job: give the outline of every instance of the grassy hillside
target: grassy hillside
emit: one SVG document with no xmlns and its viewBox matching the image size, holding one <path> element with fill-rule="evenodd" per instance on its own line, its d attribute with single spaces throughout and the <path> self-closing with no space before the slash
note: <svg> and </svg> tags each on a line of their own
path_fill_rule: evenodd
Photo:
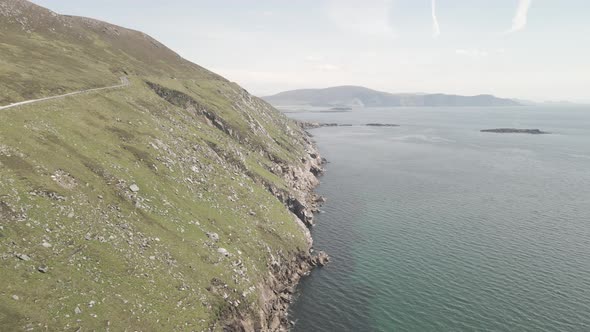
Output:
<svg viewBox="0 0 590 332">
<path fill-rule="evenodd" d="M 260 296 L 271 263 L 306 252 L 308 245 L 306 235 L 292 213 L 268 189 L 288 195 L 298 195 L 285 174 L 286 170 L 303 169 L 311 147 L 298 127 L 266 103 L 252 96 L 235 84 L 185 60 L 144 34 L 89 19 L 61 16 L 22 0 L 0 1 L 0 105 L 79 90 L 117 84 L 120 76 L 128 76 L 131 84 L 123 88 L 74 96 L 0 111 L 0 325 L 0 330 L 107 330 L 221 330 L 227 312 L 255 313 L 262 304 Z"/>
</svg>

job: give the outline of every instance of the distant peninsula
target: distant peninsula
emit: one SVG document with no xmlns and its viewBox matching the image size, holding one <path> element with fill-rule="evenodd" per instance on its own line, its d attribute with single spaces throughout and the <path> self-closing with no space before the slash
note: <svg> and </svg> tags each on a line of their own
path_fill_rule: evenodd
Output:
<svg viewBox="0 0 590 332">
<path fill-rule="evenodd" d="M 547 132 L 542 131 L 539 129 L 526 129 L 506 128 L 499 128 L 495 129 L 487 129 L 481 130 L 481 132 L 492 133 L 509 133 L 530 134 L 537 134 L 535 135 L 542 134 L 550 134 Z"/>
<path fill-rule="evenodd" d="M 265 100 L 275 106 L 309 106 L 339 108 L 364 107 L 409 107 L 413 106 L 436 107 L 489 107 L 522 106 L 522 104 L 512 99 L 499 98 L 492 95 L 485 94 L 473 96 L 466 96 L 442 94 L 395 94 L 373 90 L 365 87 L 355 86 L 339 86 L 322 89 L 306 89 L 286 91 L 271 96 L 261 97 Z"/>
<path fill-rule="evenodd" d="M 299 122 L 300 126 L 304 129 L 312 129 L 324 127 L 350 127 L 354 125 L 350 124 L 329 123 L 307 122 Z M 399 125 L 397 124 L 381 123 L 369 123 L 365 124 L 361 124 L 356 126 L 380 127 L 399 127 Z"/>
</svg>

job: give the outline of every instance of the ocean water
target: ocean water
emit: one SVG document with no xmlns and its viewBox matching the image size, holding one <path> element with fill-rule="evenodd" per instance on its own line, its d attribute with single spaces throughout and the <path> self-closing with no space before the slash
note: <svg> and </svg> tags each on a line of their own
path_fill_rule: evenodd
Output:
<svg viewBox="0 0 590 332">
<path fill-rule="evenodd" d="M 401 124 L 393 129 L 360 126 L 311 129 L 322 153 L 330 162 L 318 192 L 328 199 L 312 231 L 317 249 L 327 250 L 333 261 L 301 282 L 297 299 L 291 308 L 291 319 L 296 320 L 295 331 L 590 331 L 590 107 L 521 107 L 517 108 L 412 108 L 356 110 L 351 112 L 323 113 L 297 112 L 288 115 L 300 120 L 357 124 L 376 122 Z M 546 135 L 480 133 L 480 129 L 500 127 L 533 128 L 553 132 Z"/>
</svg>

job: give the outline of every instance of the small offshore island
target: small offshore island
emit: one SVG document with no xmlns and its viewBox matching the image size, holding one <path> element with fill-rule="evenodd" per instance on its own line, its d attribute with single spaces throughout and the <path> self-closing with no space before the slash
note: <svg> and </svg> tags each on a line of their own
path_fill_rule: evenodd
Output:
<svg viewBox="0 0 590 332">
<path fill-rule="evenodd" d="M 378 123 L 369 123 L 364 126 L 381 127 L 398 127 L 400 126 L 396 124 Z"/>
<path fill-rule="evenodd" d="M 549 132 L 545 132 L 540 130 L 541 129 L 525 129 L 505 128 L 499 128 L 495 129 L 485 129 L 480 131 L 480 132 L 493 133 L 510 133 L 531 134 L 536 135 L 543 134 L 549 134 Z"/>
</svg>

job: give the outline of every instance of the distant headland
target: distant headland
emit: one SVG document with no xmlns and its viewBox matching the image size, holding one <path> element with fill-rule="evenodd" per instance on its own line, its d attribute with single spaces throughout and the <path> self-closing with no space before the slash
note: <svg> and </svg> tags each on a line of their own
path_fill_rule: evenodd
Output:
<svg viewBox="0 0 590 332">
<path fill-rule="evenodd" d="M 305 89 L 282 92 L 275 95 L 263 97 L 262 98 L 275 106 L 306 106 L 329 107 L 333 110 L 349 110 L 353 107 L 409 107 L 413 106 L 422 107 L 488 107 L 521 106 L 523 105 L 515 100 L 496 97 L 492 95 L 483 94 L 474 96 L 467 96 L 443 94 L 395 94 L 373 90 L 365 87 L 355 86 L 339 86 L 322 89 Z"/>
</svg>

